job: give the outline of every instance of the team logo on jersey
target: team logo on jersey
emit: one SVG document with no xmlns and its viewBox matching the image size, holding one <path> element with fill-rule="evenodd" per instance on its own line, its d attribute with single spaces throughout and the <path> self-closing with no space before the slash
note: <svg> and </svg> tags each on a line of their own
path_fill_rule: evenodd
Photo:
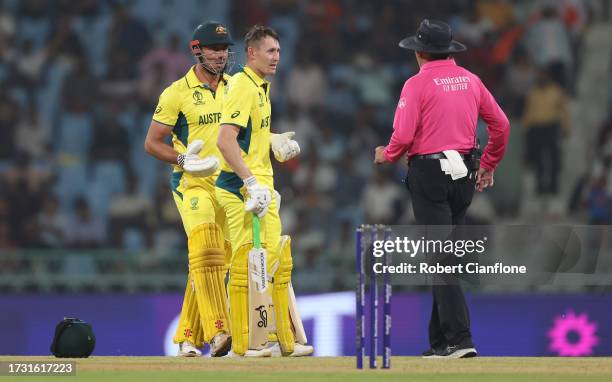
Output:
<svg viewBox="0 0 612 382">
<path fill-rule="evenodd" d="M 215 327 L 220 330 L 221 329 L 224 327 L 223 321 L 222 321 L 218 319 L 218 320 L 215 321 Z"/>
<path fill-rule="evenodd" d="M 231 114 L 231 118 L 235 118 L 239 116 L 240 115 L 240 111 L 235 111 L 235 112 Z"/>
<path fill-rule="evenodd" d="M 404 98 L 401 98 L 399 101 L 398 106 L 401 110 L 402 109 L 406 106 L 406 102 Z"/>
<path fill-rule="evenodd" d="M 259 107 L 263 107 L 264 105 L 264 98 L 262 93 L 258 93 L 260 101 Z"/>
<path fill-rule="evenodd" d="M 192 197 L 190 200 L 191 206 L 191 210 L 196 210 L 200 207 L 198 207 L 199 198 L 197 197 Z"/>
<path fill-rule="evenodd" d="M 202 93 L 196 89 L 193 94 L 192 96 L 194 101 L 194 105 L 200 105 L 204 104 L 203 97 Z"/>
<path fill-rule="evenodd" d="M 220 35 L 226 35 L 227 33 L 227 29 L 223 26 L 219 25 L 218 27 L 217 25 L 215 32 Z"/>
<path fill-rule="evenodd" d="M 157 108 L 156 108 L 154 113 L 157 114 L 159 114 L 162 110 L 162 106 L 157 106 Z"/>
</svg>

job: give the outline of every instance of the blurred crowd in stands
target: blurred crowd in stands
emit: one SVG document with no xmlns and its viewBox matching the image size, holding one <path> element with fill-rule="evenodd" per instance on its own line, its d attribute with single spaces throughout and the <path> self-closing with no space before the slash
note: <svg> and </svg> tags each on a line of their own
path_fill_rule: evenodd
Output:
<svg viewBox="0 0 612 382">
<path fill-rule="evenodd" d="M 353 231 L 361 223 L 410 224 L 409 194 L 402 185 L 407 163 L 377 168 L 373 164 L 373 147 L 388 142 L 397 98 L 405 80 L 419 70 L 412 52 L 397 48 L 400 39 L 413 32 L 425 16 L 449 21 L 456 37 L 470 48 L 455 59 L 483 79 L 511 120 L 512 130 L 507 156 L 497 172 L 496 188 L 476 197 L 470 219 L 472 223 L 573 222 L 608 224 L 612 221 L 612 128 L 609 97 L 596 135 L 581 134 L 575 116 L 581 76 L 588 75 L 585 62 L 593 52 L 585 51 L 585 36 L 596 23 L 609 23 L 609 1 L 571 0 L 547 1 L 471 0 L 376 0 L 270 0 L 228 1 L 164 0 L 103 1 L 93 0 L 3 0 L 0 9 L 0 251 L 30 248 L 116 248 L 133 251 L 172 251 L 186 263 L 184 234 L 169 187 L 170 167 L 150 158 L 143 150 L 143 140 L 160 92 L 194 63 L 186 48 L 194 26 L 212 18 L 227 23 L 237 44 L 234 48 L 237 65 L 244 60 L 242 38 L 247 28 L 256 23 L 272 26 L 280 33 L 282 53 L 278 76 L 272 79 L 273 131 L 295 131 L 303 153 L 297 159 L 275 167 L 276 187 L 283 197 L 281 212 L 285 232 L 294 238 L 295 283 L 305 290 L 346 288 L 353 286 Z M 570 135 L 579 136 L 589 148 L 587 167 L 575 169 L 576 176 L 567 177 L 563 171 L 576 153 L 566 143 Z M 604 84 L 610 98 L 610 56 L 608 48 Z M 486 127 L 479 126 L 479 138 L 486 143 Z"/>
</svg>

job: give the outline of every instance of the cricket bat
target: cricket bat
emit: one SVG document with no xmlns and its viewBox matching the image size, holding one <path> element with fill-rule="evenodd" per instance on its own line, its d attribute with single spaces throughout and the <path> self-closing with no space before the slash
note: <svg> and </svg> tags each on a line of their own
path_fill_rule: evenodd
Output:
<svg viewBox="0 0 612 382">
<path fill-rule="evenodd" d="M 267 343 L 270 326 L 273 322 L 273 314 L 267 314 L 272 313 L 269 304 L 269 297 L 267 291 L 267 255 L 265 249 L 262 249 L 260 235 L 260 222 L 258 216 L 253 213 L 253 248 L 249 251 L 248 258 L 248 271 L 249 269 L 248 282 L 249 318 L 249 349 L 262 349 Z"/>
</svg>

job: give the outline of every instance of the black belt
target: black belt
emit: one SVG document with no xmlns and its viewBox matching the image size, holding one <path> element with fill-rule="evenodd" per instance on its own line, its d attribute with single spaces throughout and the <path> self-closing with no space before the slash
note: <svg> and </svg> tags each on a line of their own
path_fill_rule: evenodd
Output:
<svg viewBox="0 0 612 382">
<path fill-rule="evenodd" d="M 439 152 L 439 153 L 417 155 L 415 155 L 411 157 L 411 161 L 413 159 L 447 159 L 447 158 L 443 152 Z M 466 155 L 464 154 L 458 154 L 460 155 L 462 159 L 466 160 Z"/>
</svg>

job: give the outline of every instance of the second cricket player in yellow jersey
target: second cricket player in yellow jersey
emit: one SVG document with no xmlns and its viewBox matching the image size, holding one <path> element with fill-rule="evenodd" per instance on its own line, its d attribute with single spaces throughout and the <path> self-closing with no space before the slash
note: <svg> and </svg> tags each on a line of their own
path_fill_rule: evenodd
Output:
<svg viewBox="0 0 612 382">
<path fill-rule="evenodd" d="M 249 343 L 249 329 L 255 326 L 249 320 L 249 292 L 249 277 L 248 253 L 253 247 L 253 213 L 261 219 L 261 242 L 267 253 L 267 273 L 272 276 L 272 297 L 277 337 L 283 355 L 303 355 L 295 352 L 299 346 L 295 341 L 289 310 L 288 288 L 291 279 L 292 263 L 289 237 L 281 240 L 281 223 L 278 210 L 279 197 L 273 198 L 274 188 L 273 172 L 270 158 L 271 140 L 274 151 L 276 135 L 283 162 L 300 153 L 296 142 L 281 134 L 270 134 L 271 120 L 270 85 L 264 78 L 275 73 L 280 53 L 280 48 L 277 34 L 270 28 L 255 25 L 246 35 L 247 64 L 242 71 L 235 74 L 228 83 L 228 91 L 224 100 L 218 144 L 224 159 L 216 184 L 217 200 L 225 210 L 230 239 L 233 251 L 228 289 L 230 305 L 230 319 L 232 330 L 232 350 L 238 356 L 266 356 L 259 344 Z M 308 354 L 312 353 L 312 347 L 307 347 Z"/>
<path fill-rule="evenodd" d="M 206 342 L 210 343 L 212 356 L 226 355 L 231 346 L 230 327 L 224 281 L 231 253 L 231 249 L 224 239 L 225 215 L 215 196 L 215 182 L 219 173 L 219 160 L 221 156 L 216 144 L 223 101 L 229 76 L 223 72 L 227 64 L 229 52 L 228 47 L 232 42 L 227 29 L 217 22 L 205 22 L 196 28 L 190 46 L 192 53 L 198 62 L 186 74 L 163 91 L 153 115 L 145 143 L 145 149 L 153 156 L 174 166 L 170 181 L 174 199 L 181 217 L 188 241 L 189 274 L 179 325 L 173 341 L 180 344 L 179 356 L 201 356 L 199 348 Z M 169 135 L 172 139 L 172 147 L 164 142 Z"/>
</svg>

